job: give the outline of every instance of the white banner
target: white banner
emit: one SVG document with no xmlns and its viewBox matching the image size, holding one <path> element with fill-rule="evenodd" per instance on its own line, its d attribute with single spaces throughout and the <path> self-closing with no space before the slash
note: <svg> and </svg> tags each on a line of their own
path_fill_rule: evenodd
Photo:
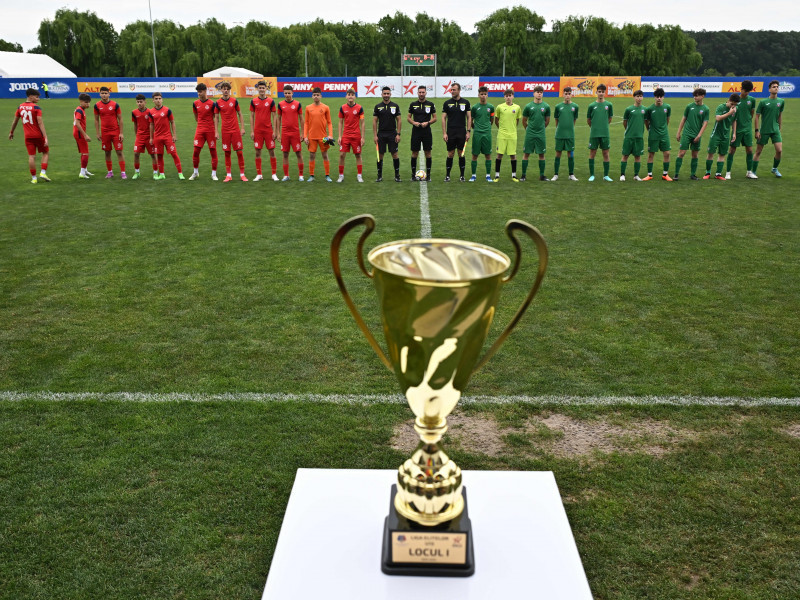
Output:
<svg viewBox="0 0 800 600">
<path fill-rule="evenodd" d="M 358 85 L 357 92 L 358 98 L 381 98 L 381 87 L 388 86 L 392 91 L 392 97 L 398 99 L 402 97 L 401 78 L 398 76 L 390 76 L 386 77 L 357 77 Z"/>
<path fill-rule="evenodd" d="M 158 91 L 164 94 L 195 92 L 197 82 L 188 82 L 184 81 L 180 82 L 161 81 L 157 82 L 149 81 L 120 81 L 116 83 L 120 92 L 152 93 Z"/>
<path fill-rule="evenodd" d="M 392 96 L 394 100 L 405 98 L 411 99 L 417 97 L 417 90 L 420 85 L 427 86 L 429 98 L 450 98 L 450 88 L 453 82 L 458 82 L 461 86 L 461 96 L 466 97 L 478 97 L 479 77 L 464 77 L 458 78 L 450 76 L 422 77 L 408 76 L 404 77 L 396 76 L 386 77 L 358 77 L 358 97 L 363 98 L 372 97 L 381 98 L 381 88 L 386 85 L 392 89 Z"/>
<path fill-rule="evenodd" d="M 641 82 L 642 90 L 646 92 L 654 90 L 660 87 L 664 90 L 667 95 L 671 93 L 691 94 L 695 89 L 700 88 L 705 89 L 707 93 L 722 93 L 723 85 L 723 81 L 661 81 L 655 78 L 642 78 Z"/>
</svg>

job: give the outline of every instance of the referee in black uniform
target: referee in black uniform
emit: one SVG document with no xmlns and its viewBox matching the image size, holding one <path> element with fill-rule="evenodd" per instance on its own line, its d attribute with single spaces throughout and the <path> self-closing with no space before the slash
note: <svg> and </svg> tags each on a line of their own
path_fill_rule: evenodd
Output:
<svg viewBox="0 0 800 600">
<path fill-rule="evenodd" d="M 442 111 L 443 115 L 442 124 L 443 138 L 447 145 L 448 154 L 446 164 L 446 173 L 445 182 L 450 181 L 450 172 L 452 168 L 454 154 L 457 149 L 459 153 L 460 181 L 465 181 L 465 167 L 466 163 L 463 151 L 470 134 L 471 124 L 471 107 L 468 101 L 460 97 L 461 85 L 454 82 L 450 90 L 452 98 L 444 103 Z"/>
<path fill-rule="evenodd" d="M 416 181 L 417 163 L 420 145 L 425 153 L 427 178 L 429 181 L 431 173 L 432 158 L 431 154 L 433 137 L 430 127 L 437 119 L 435 105 L 426 99 L 427 89 L 426 85 L 419 85 L 418 90 L 418 99 L 410 104 L 407 119 L 412 128 L 411 139 L 411 163 L 412 181 Z"/>
<path fill-rule="evenodd" d="M 382 102 L 375 106 L 373 113 L 373 124 L 374 140 L 378 149 L 377 176 L 376 182 L 382 182 L 383 157 L 387 148 L 392 156 L 396 183 L 401 181 L 399 174 L 400 163 L 398 155 L 398 148 L 401 132 L 401 117 L 399 105 L 391 101 L 391 89 L 386 85 L 382 89 Z"/>
</svg>

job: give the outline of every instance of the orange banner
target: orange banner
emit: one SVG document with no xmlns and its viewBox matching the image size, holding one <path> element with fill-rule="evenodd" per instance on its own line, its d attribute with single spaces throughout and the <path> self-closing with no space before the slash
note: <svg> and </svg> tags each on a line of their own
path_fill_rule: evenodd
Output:
<svg viewBox="0 0 800 600">
<path fill-rule="evenodd" d="M 96 82 L 98 81 L 87 82 L 78 80 L 77 85 L 77 89 L 79 93 L 99 93 L 101 87 L 108 87 L 111 94 L 119 92 L 117 82 Z"/>
<path fill-rule="evenodd" d="M 205 83 L 208 87 L 208 97 L 214 97 L 221 96 L 220 84 L 224 81 L 228 81 L 231 85 L 231 95 L 238 98 L 251 97 L 256 96 L 258 92 L 255 86 L 260 81 L 265 81 L 267 85 L 267 93 L 275 99 L 277 96 L 277 77 L 249 78 L 242 77 L 226 78 L 213 78 L 197 77 L 197 83 Z"/>
<path fill-rule="evenodd" d="M 741 93 L 741 81 L 724 81 L 723 84 L 723 93 Z M 751 93 L 759 93 L 763 92 L 764 86 L 764 81 L 752 81 L 754 88 Z"/>
<path fill-rule="evenodd" d="M 605 84 L 607 89 L 606 97 L 632 97 L 634 91 L 641 88 L 641 77 L 623 76 L 587 76 L 585 77 L 561 77 L 560 84 L 561 91 L 568 86 L 572 88 L 573 96 L 594 96 L 596 93 L 596 87 L 601 84 Z"/>
</svg>

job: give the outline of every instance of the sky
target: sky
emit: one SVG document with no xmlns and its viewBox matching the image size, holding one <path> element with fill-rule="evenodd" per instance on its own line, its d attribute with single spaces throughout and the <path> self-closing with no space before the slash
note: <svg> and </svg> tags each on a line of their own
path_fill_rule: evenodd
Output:
<svg viewBox="0 0 800 600">
<path fill-rule="evenodd" d="M 685 30 L 738 30 L 743 29 L 793 31 L 800 30 L 800 13 L 795 3 L 787 0 L 773 0 L 764 5 L 746 0 L 730 0 L 724 4 L 679 0 L 654 4 L 633 0 L 618 0 L 612 3 L 584 0 L 540 0 L 535 6 L 527 5 L 547 21 L 545 29 L 549 30 L 552 22 L 574 15 L 601 17 L 619 25 L 626 23 L 651 23 L 655 25 L 679 25 Z M 402 3 L 387 4 L 362 1 L 358 10 L 342 10 L 342 4 L 333 0 L 326 1 L 308 0 L 302 3 L 256 2 L 237 2 L 232 5 L 218 0 L 162 0 L 151 2 L 153 20 L 170 20 L 186 26 L 215 17 L 230 27 L 253 20 L 265 21 L 277 27 L 320 19 L 333 22 L 350 21 L 376 22 L 385 15 L 400 10 L 414 17 L 417 11 L 402 9 Z M 0 39 L 19 44 L 26 50 L 38 45 L 37 32 L 42 20 L 53 17 L 57 9 L 64 7 L 81 11 L 93 11 L 120 31 L 130 22 L 149 19 L 147 0 L 124 1 L 83 0 L 79 3 L 62 0 L 41 0 L 35 3 L 19 2 L 4 2 L 3 18 L 0 22 Z M 474 32 L 475 24 L 500 7 L 525 3 L 518 0 L 511 0 L 506 5 L 480 0 L 436 0 L 426 11 L 431 17 L 456 21 L 468 33 Z M 409 52 L 425 52 L 429 49 L 408 47 Z M 294 9 L 299 5 L 307 9 L 300 13 Z"/>
</svg>

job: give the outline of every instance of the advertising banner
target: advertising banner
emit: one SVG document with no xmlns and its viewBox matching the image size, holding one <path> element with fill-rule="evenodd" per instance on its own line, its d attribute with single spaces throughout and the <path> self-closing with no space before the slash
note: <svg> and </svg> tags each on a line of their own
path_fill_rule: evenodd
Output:
<svg viewBox="0 0 800 600">
<path fill-rule="evenodd" d="M 118 86 L 116 81 L 87 81 L 77 80 L 77 88 L 76 92 L 79 93 L 98 94 L 101 87 L 108 87 L 111 94 L 119 92 Z"/>
<path fill-rule="evenodd" d="M 560 78 L 560 89 L 562 90 L 566 87 L 571 87 L 573 96 L 595 96 L 597 85 L 604 84 L 607 88 L 606 97 L 632 97 L 634 90 L 641 89 L 642 81 L 640 76 L 581 76 L 563 77 Z"/>
<path fill-rule="evenodd" d="M 461 97 L 473 98 L 478 96 L 479 77 L 457 77 L 439 76 L 435 78 L 436 82 L 436 97 L 441 98 L 451 98 L 450 90 L 452 83 L 458 82 L 461 85 Z"/>
<path fill-rule="evenodd" d="M 137 81 L 117 81 L 117 87 L 119 92 L 127 91 L 132 93 L 149 95 L 157 91 L 165 95 L 176 94 L 196 93 L 196 82 L 192 81 L 148 80 L 141 80 Z"/>
<path fill-rule="evenodd" d="M 723 78 L 718 76 L 714 78 L 692 77 L 642 77 L 642 88 L 647 94 L 658 87 L 664 89 L 667 96 L 671 94 L 676 96 L 691 97 L 693 90 L 700 87 L 706 90 L 708 97 L 726 97 L 733 93 L 741 93 L 741 81 L 750 80 L 754 86 L 753 95 L 759 97 L 768 96 L 768 84 L 773 79 L 779 81 L 779 97 L 800 97 L 800 77 L 743 76 L 738 78 L 727 77 Z"/>
<path fill-rule="evenodd" d="M 240 98 L 256 96 L 258 92 L 255 86 L 260 81 L 265 81 L 267 85 L 267 93 L 275 99 L 277 96 L 277 77 L 259 77 L 253 78 L 245 77 L 223 78 L 213 78 L 197 77 L 197 83 L 205 83 L 208 88 L 207 96 L 212 98 L 221 96 L 221 90 L 220 86 L 223 81 L 228 81 L 231 85 L 231 95 L 235 97 Z"/>
<path fill-rule="evenodd" d="M 461 85 L 461 96 L 471 98 L 478 96 L 479 77 L 464 77 L 440 76 L 436 77 L 424 76 L 410 76 L 403 77 L 395 76 L 387 77 L 358 77 L 358 96 L 362 98 L 369 97 L 381 98 L 381 87 L 386 86 L 392 88 L 392 98 L 406 98 L 411 99 L 417 97 L 417 89 L 419 85 L 426 85 L 429 98 L 451 98 L 450 90 L 452 83 L 456 82 Z"/>
<path fill-rule="evenodd" d="M 723 86 L 723 82 L 719 81 L 709 80 L 704 81 L 702 78 L 681 80 L 668 80 L 652 78 L 642 78 L 642 89 L 648 97 L 652 91 L 658 88 L 662 88 L 667 96 L 672 95 L 682 95 L 691 96 L 694 90 L 698 88 L 702 88 L 706 90 L 707 94 L 717 94 L 722 93 Z"/>
<path fill-rule="evenodd" d="M 396 98 L 402 97 L 401 76 L 386 76 L 384 77 L 357 77 L 358 86 L 357 91 L 358 98 L 381 98 L 381 87 L 388 86 L 392 91 L 392 96 Z"/>
<path fill-rule="evenodd" d="M 535 87 L 541 85 L 544 89 L 544 96 L 558 96 L 560 88 L 560 79 L 543 77 L 539 78 L 490 77 L 480 77 L 480 86 L 487 86 L 490 96 L 498 96 L 502 97 L 506 89 L 512 88 L 516 95 L 527 94 L 532 95 Z M 475 95 L 477 97 L 477 89 Z"/>
<path fill-rule="evenodd" d="M 358 96 L 357 83 L 356 78 L 288 78 L 281 77 L 277 79 L 277 93 L 282 96 L 283 89 L 286 84 L 292 85 L 294 94 L 293 95 L 297 97 L 312 97 L 312 90 L 316 87 L 320 87 L 324 98 L 325 96 L 346 97 L 346 92 L 350 87 L 355 88 Z"/>
</svg>

